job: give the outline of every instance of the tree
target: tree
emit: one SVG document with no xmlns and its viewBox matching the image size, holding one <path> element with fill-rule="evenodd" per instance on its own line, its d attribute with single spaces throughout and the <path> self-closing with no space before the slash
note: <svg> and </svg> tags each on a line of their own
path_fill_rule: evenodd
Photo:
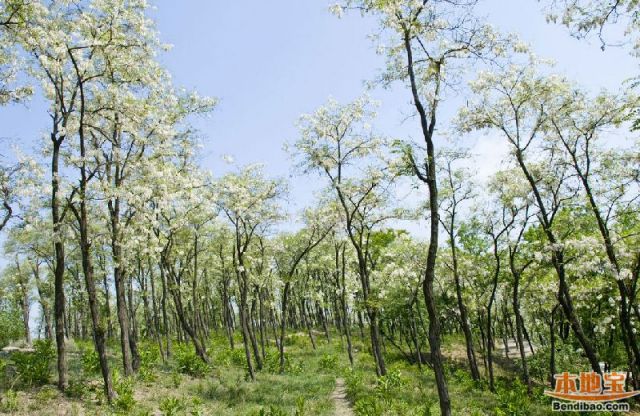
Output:
<svg viewBox="0 0 640 416">
<path fill-rule="evenodd" d="M 471 176 L 467 170 L 454 168 L 454 163 L 459 159 L 465 158 L 463 153 L 448 153 L 443 171 L 444 176 L 440 187 L 442 195 L 442 211 L 444 215 L 440 219 L 443 227 L 448 237 L 451 256 L 451 262 L 447 265 L 453 275 L 461 325 L 465 339 L 467 358 L 472 377 L 476 381 L 480 381 L 480 375 L 477 364 L 473 344 L 473 339 L 469 321 L 468 310 L 463 297 L 463 289 L 458 265 L 457 228 L 457 217 L 462 206 L 465 202 L 473 198 L 473 193 L 468 178 Z"/>
<path fill-rule="evenodd" d="M 555 24 L 559 19 L 562 24 L 570 29 L 572 36 L 581 39 L 595 33 L 601 44 L 601 49 L 604 50 L 607 45 L 611 45 L 611 41 L 606 34 L 608 27 L 617 25 L 624 26 L 624 36 L 632 36 L 632 50 L 635 55 L 640 47 L 640 40 L 637 36 L 640 26 L 638 6 L 636 2 L 632 0 L 555 0 L 551 0 L 548 8 L 547 19 Z"/>
<path fill-rule="evenodd" d="M 282 292 L 281 311 L 280 334 L 278 342 L 279 354 L 279 363 L 280 373 L 284 372 L 285 364 L 284 347 L 284 343 L 287 315 L 287 309 L 289 301 L 291 285 L 296 276 L 301 261 L 317 246 L 322 242 L 333 229 L 334 225 L 331 213 L 326 209 L 319 209 L 316 211 L 308 210 L 304 212 L 303 216 L 305 223 L 305 227 L 295 234 L 289 235 L 282 235 L 277 243 L 277 248 L 274 258 L 278 273 L 284 283 L 284 287 Z"/>
<path fill-rule="evenodd" d="M 255 381 L 255 373 L 251 358 L 250 342 L 254 349 L 254 357 L 259 370 L 262 366 L 262 360 L 258 353 L 250 321 L 248 305 L 249 297 L 249 289 L 251 284 L 249 270 L 248 252 L 255 240 L 265 233 L 281 216 L 278 201 L 284 191 L 282 181 L 264 179 L 260 166 L 253 165 L 245 168 L 239 173 L 229 174 L 222 178 L 219 184 L 219 195 L 217 203 L 233 230 L 233 263 L 240 293 L 239 313 L 248 373 L 251 379 Z"/>
<path fill-rule="evenodd" d="M 416 157 L 411 146 L 405 147 L 408 161 L 416 178 L 427 186 L 429 206 L 429 244 L 423 291 L 429 316 L 429 335 L 431 354 L 437 381 L 441 411 L 444 416 L 451 413 L 449 396 L 442 362 L 440 326 L 433 285 L 435 276 L 439 231 L 439 209 L 436 150 L 434 138 L 440 104 L 446 87 L 455 84 L 461 75 L 464 67 L 505 53 L 513 40 L 499 37 L 489 26 L 484 24 L 473 16 L 473 7 L 477 1 L 422 0 L 396 0 L 380 2 L 369 0 L 346 1 L 345 7 L 354 7 L 379 17 L 381 27 L 387 36 L 384 40 L 391 45 L 384 47 L 384 54 L 388 57 L 387 69 L 382 78 L 382 83 L 389 84 L 394 81 L 401 81 L 408 87 L 414 109 L 418 115 L 425 148 L 424 157 Z M 343 8 L 338 5 L 334 9 L 339 11 Z"/>
<path fill-rule="evenodd" d="M 299 123 L 301 137 L 294 145 L 301 161 L 300 166 L 307 172 L 318 172 L 327 179 L 340 207 L 343 225 L 356 254 L 363 301 L 369 321 L 371 345 L 376 366 L 376 372 L 380 377 L 387 373 L 381 346 L 381 338 L 379 326 L 379 309 L 375 303 L 374 299 L 370 299 L 371 289 L 371 274 L 375 266 L 371 261 L 371 238 L 373 231 L 394 215 L 387 210 L 389 190 L 394 178 L 385 164 L 380 165 L 381 159 L 384 155 L 384 140 L 372 133 L 368 122 L 374 117 L 373 108 L 374 104 L 365 96 L 345 105 L 341 105 L 332 99 L 324 106 L 319 108 L 315 113 L 302 116 Z"/>
<path fill-rule="evenodd" d="M 549 115 L 562 109 L 567 103 L 567 85 L 561 78 L 540 76 L 535 73 L 535 62 L 521 66 L 507 65 L 501 71 L 484 73 L 471 85 L 477 98 L 465 108 L 461 109 L 460 120 L 462 128 L 467 130 L 488 128 L 500 131 L 510 145 L 515 161 L 529 184 L 538 210 L 537 216 L 542 226 L 551 250 L 553 265 L 559 281 L 559 301 L 575 335 L 583 348 L 594 371 L 601 372 L 596 352 L 591 342 L 585 334 L 575 310 L 565 266 L 565 254 L 561 238 L 554 226 L 558 214 L 575 194 L 566 186 L 568 174 L 566 166 L 552 162 L 560 156 L 551 153 L 543 165 L 527 156 L 533 152 L 540 137 L 549 126 Z"/>
</svg>

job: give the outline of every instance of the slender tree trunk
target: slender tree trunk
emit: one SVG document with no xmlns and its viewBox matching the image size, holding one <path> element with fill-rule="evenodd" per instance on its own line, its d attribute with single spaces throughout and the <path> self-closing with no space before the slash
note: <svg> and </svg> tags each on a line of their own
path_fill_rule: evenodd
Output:
<svg viewBox="0 0 640 416">
<path fill-rule="evenodd" d="M 91 252 L 91 245 L 89 237 L 89 229 L 87 205 L 87 191 L 89 176 L 87 167 L 86 146 L 84 131 L 85 100 L 83 80 L 72 52 L 69 53 L 74 65 L 78 81 L 80 96 L 79 138 L 81 163 L 80 169 L 79 202 L 79 210 L 72 204 L 70 205 L 78 222 L 80 238 L 79 242 L 82 261 L 82 265 L 92 322 L 94 343 L 99 357 L 104 383 L 105 394 L 110 404 L 117 397 L 112 382 L 106 352 L 105 332 L 100 318 L 99 303 L 97 298 Z"/>
<path fill-rule="evenodd" d="M 163 265 L 160 265 L 160 269 L 162 288 L 162 296 L 161 301 L 163 324 L 163 333 L 164 335 L 166 348 L 165 348 L 167 357 L 171 357 L 172 353 L 171 352 L 171 337 L 167 310 L 168 288 L 168 284 L 165 269 Z"/>
<path fill-rule="evenodd" d="M 290 287 L 290 281 L 286 280 L 283 292 L 282 305 L 281 316 L 280 335 L 278 344 L 279 352 L 279 369 L 280 373 L 284 373 L 285 363 L 284 348 L 284 344 L 286 325 L 286 319 L 288 303 Z"/>
<path fill-rule="evenodd" d="M 302 299 L 301 301 L 300 308 L 303 324 L 305 326 L 312 345 L 314 352 L 317 348 L 310 321 L 310 317 L 307 316 L 306 300 Z"/>
<path fill-rule="evenodd" d="M 525 353 L 523 332 L 524 324 L 520 310 L 520 296 L 519 292 L 520 274 L 512 268 L 512 273 L 514 278 L 512 303 L 516 322 L 516 335 L 521 359 L 523 380 L 527 386 L 527 391 L 530 396 L 532 393 L 532 385 L 528 370 L 528 366 Z"/>
<path fill-rule="evenodd" d="M 435 296 L 433 291 L 439 232 L 439 217 L 438 194 L 436 172 L 435 150 L 433 142 L 433 135 L 436 123 L 436 113 L 440 90 L 440 64 L 436 64 L 434 68 L 436 80 L 435 99 L 428 117 L 419 95 L 416 78 L 414 70 L 413 53 L 411 42 L 411 35 L 407 29 L 404 35 L 404 44 L 407 57 L 407 67 L 413 101 L 420 118 L 421 128 L 427 149 L 426 177 L 422 175 L 414 164 L 415 170 L 421 180 L 427 184 L 428 188 L 430 220 L 430 238 L 423 287 L 423 292 L 429 317 L 429 336 L 431 357 L 437 385 L 441 414 L 445 416 L 451 416 L 451 407 L 441 351 L 441 331 Z"/>
<path fill-rule="evenodd" d="M 59 160 L 60 148 L 64 137 L 57 138 L 57 123 L 54 121 L 54 132 L 51 136 L 53 146 L 51 167 L 52 179 L 52 188 L 51 207 L 54 239 L 55 262 L 54 269 L 54 318 L 57 356 L 58 389 L 64 391 L 67 386 L 67 367 L 65 345 L 65 301 L 64 284 L 65 256 L 64 243 L 62 235 L 62 227 L 59 197 Z"/>
<path fill-rule="evenodd" d="M 19 302 L 21 309 L 23 321 L 24 332 L 25 342 L 30 345 L 32 343 L 30 325 L 29 323 L 30 319 L 30 308 L 29 293 L 27 287 L 24 283 L 20 283 L 21 296 Z"/>
<path fill-rule="evenodd" d="M 249 331 L 247 319 L 246 302 L 246 289 L 241 287 L 241 304 L 239 309 L 240 313 L 241 327 L 242 334 L 248 373 L 252 381 L 255 381 L 255 374 L 251 357 L 250 347 L 249 343 L 251 342 L 250 339 Z M 246 284 L 240 285 L 242 286 L 247 285 Z"/>
<path fill-rule="evenodd" d="M 473 339 L 467 310 L 462 293 L 462 286 L 458 268 L 457 255 L 457 250 L 453 236 L 453 223 L 452 225 L 450 239 L 450 243 L 452 255 L 453 271 L 456 294 L 457 301 L 460 314 L 460 321 L 465 339 L 466 353 L 471 373 L 473 380 L 478 381 L 480 380 L 480 374 L 478 368 L 473 345 Z"/>
<path fill-rule="evenodd" d="M 552 388 L 555 388 L 555 379 L 554 375 L 557 373 L 556 366 L 555 356 L 556 352 L 556 345 L 555 322 L 555 316 L 559 305 L 555 305 L 551 312 L 550 327 L 550 354 L 549 369 L 550 371 L 549 376 L 549 380 Z"/>
<path fill-rule="evenodd" d="M 552 249 L 552 263 L 558 277 L 560 294 L 559 299 L 564 314 L 570 324 L 571 328 L 582 347 L 594 371 L 601 375 L 602 374 L 596 352 L 591 343 L 585 335 L 583 331 L 582 326 L 575 312 L 567 280 L 566 279 L 564 254 L 563 249 Z M 525 163 L 521 149 L 516 146 L 516 159 L 528 182 L 531 188 L 540 212 L 540 216 L 543 230 L 548 241 L 552 246 L 556 246 L 558 242 L 554 233 L 551 227 L 551 223 L 536 182 Z"/>
</svg>

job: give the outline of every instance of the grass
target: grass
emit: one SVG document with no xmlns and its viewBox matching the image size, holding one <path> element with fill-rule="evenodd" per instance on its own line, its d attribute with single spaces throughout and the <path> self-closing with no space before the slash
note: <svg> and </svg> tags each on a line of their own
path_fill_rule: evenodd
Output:
<svg viewBox="0 0 640 416">
<path fill-rule="evenodd" d="M 287 373 L 278 375 L 277 354 L 274 345 L 269 346 L 264 369 L 257 373 L 255 382 L 247 381 L 240 339 L 236 344 L 236 349 L 231 351 L 224 337 L 214 337 L 207 346 L 213 364 L 205 369 L 201 378 L 181 373 L 175 358 L 163 364 L 153 344 L 143 343 L 140 348 L 145 354 L 143 369 L 135 379 L 128 380 L 116 374 L 114 378 L 121 397 L 116 405 L 109 406 L 105 403 L 99 372 L 95 372 L 84 341 L 74 343 L 69 347 L 70 388 L 66 395 L 59 393 L 52 384 L 39 387 L 18 386 L 9 391 L 6 378 L 1 393 L 0 412 L 18 415 L 94 415 L 255 415 L 266 416 L 297 415 L 333 415 L 334 405 L 330 397 L 336 378 L 344 378 L 348 396 L 356 415 L 438 415 L 439 411 L 434 375 L 427 365 L 420 372 L 417 366 L 408 364 L 400 354 L 388 349 L 386 355 L 388 375 L 382 378 L 375 377 L 373 360 L 362 340 L 355 338 L 355 366 L 351 369 L 339 337 L 334 336 L 330 344 L 319 335 L 317 340 L 318 348 L 314 351 L 304 333 L 289 335 L 286 346 Z M 485 384 L 474 383 L 456 353 L 461 341 L 455 337 L 445 340 L 443 350 L 453 357 L 447 364 L 449 388 L 454 414 L 459 415 L 542 415 L 549 414 L 550 405 L 539 389 L 531 400 L 518 392 L 513 380 L 517 377 L 502 368 L 497 368 L 498 394 L 491 393 Z M 117 373 L 121 365 L 117 343 L 111 343 L 109 357 L 113 370 Z"/>
</svg>

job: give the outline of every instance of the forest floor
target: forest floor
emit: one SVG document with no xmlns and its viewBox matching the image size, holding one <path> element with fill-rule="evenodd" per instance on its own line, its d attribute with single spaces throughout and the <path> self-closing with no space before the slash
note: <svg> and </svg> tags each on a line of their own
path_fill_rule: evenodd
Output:
<svg viewBox="0 0 640 416">
<path fill-rule="evenodd" d="M 18 380 L 4 379 L 1 391 L 0 412 L 15 415 L 185 415 L 246 415 L 265 416 L 340 415 L 437 415 L 439 411 L 433 372 L 425 365 L 420 371 L 417 365 L 408 363 L 402 355 L 388 347 L 386 352 L 388 376 L 376 378 L 371 355 L 367 353 L 367 343 L 358 337 L 354 339 L 355 364 L 351 370 L 340 337 L 334 336 L 330 342 L 319 335 L 316 340 L 317 350 L 313 350 L 305 333 L 289 335 L 286 346 L 287 362 L 285 374 L 278 374 L 277 354 L 274 346 L 268 346 L 263 370 L 258 372 L 254 382 L 247 381 L 242 345 L 239 339 L 234 350 L 229 349 L 227 340 L 222 337 L 214 337 L 207 348 L 213 364 L 197 376 L 183 374 L 197 368 L 184 347 L 174 344 L 172 359 L 163 364 L 154 345 L 142 343 L 143 368 L 134 379 L 125 379 L 117 374 L 120 363 L 116 342 L 110 346 L 112 367 L 120 399 L 113 405 L 106 405 L 90 342 L 85 341 L 69 342 L 70 387 L 66 394 L 59 393 L 53 384 L 36 387 L 22 386 Z M 498 393 L 491 393 L 485 384 L 472 382 L 459 356 L 464 347 L 459 337 L 445 339 L 443 350 L 448 360 L 447 365 L 449 388 L 454 415 L 550 415 L 550 401 L 541 394 L 543 386 L 537 386 L 534 398 L 530 400 L 514 382 L 517 376 L 498 362 L 496 369 Z"/>
<path fill-rule="evenodd" d="M 345 380 L 341 378 L 336 378 L 336 386 L 331 396 L 334 403 L 334 416 L 350 416 L 354 415 L 353 411 L 347 398 L 344 381 Z"/>
</svg>

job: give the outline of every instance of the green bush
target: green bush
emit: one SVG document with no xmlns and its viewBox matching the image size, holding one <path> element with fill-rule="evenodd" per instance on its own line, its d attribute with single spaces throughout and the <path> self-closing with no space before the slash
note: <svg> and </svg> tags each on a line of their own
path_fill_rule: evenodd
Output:
<svg viewBox="0 0 640 416">
<path fill-rule="evenodd" d="M 89 390 L 86 383 L 82 381 L 78 380 L 70 380 L 68 385 L 64 392 L 68 397 L 80 399 L 84 398 L 88 394 Z"/>
<path fill-rule="evenodd" d="M 24 335 L 24 326 L 20 311 L 12 304 L 8 302 L 0 302 L 0 348 L 3 348 L 8 345 L 11 341 L 19 339 Z"/>
<path fill-rule="evenodd" d="M 387 401 L 391 399 L 393 392 L 404 384 L 399 370 L 389 370 L 385 376 L 378 377 L 375 388 L 376 393 L 382 398 Z"/>
<path fill-rule="evenodd" d="M 122 378 L 116 373 L 114 373 L 114 389 L 117 393 L 117 397 L 113 404 L 116 409 L 120 411 L 127 412 L 131 411 L 135 405 L 135 400 L 133 394 L 134 393 L 133 388 L 134 386 L 132 378 L 128 377 Z"/>
<path fill-rule="evenodd" d="M 17 394 L 14 390 L 10 389 L 0 398 L 0 408 L 2 412 L 11 413 L 17 411 L 19 402 L 18 399 Z"/>
<path fill-rule="evenodd" d="M 179 399 L 175 397 L 169 397 L 164 399 L 160 402 L 159 409 L 163 416 L 175 416 L 186 410 L 186 406 L 183 400 Z"/>
<path fill-rule="evenodd" d="M 320 360 L 319 364 L 321 369 L 326 370 L 332 370 L 336 368 L 338 360 L 336 355 L 330 354 L 323 354 L 323 355 Z"/>
<path fill-rule="evenodd" d="M 196 377 L 202 377 L 209 371 L 209 367 L 201 358 L 197 356 L 194 350 L 188 347 L 178 347 L 175 354 L 179 372 Z"/>
<path fill-rule="evenodd" d="M 279 371 L 279 353 L 276 351 L 272 351 L 270 350 L 266 352 L 264 361 L 263 362 L 263 369 L 270 373 L 277 374 Z"/>
<path fill-rule="evenodd" d="M 305 409 L 306 399 L 301 396 L 296 399 L 296 405 L 295 416 L 305 416 Z"/>
<path fill-rule="evenodd" d="M 55 356 L 55 352 L 51 340 L 38 340 L 34 342 L 34 352 L 16 352 L 12 354 L 11 358 L 16 367 L 16 372 L 21 382 L 30 385 L 42 385 L 47 383 L 51 374 L 51 363 Z"/>
<path fill-rule="evenodd" d="M 528 396 L 526 386 L 518 379 L 516 379 L 507 385 L 502 384 L 502 383 L 497 386 L 497 392 L 498 405 L 495 410 L 497 416 L 513 416 L 528 415 L 529 413 L 530 401 Z"/>
<path fill-rule="evenodd" d="M 360 399 L 355 402 L 354 409 L 355 414 L 359 416 L 382 416 L 384 411 L 384 406 L 373 397 L 366 397 Z"/>
<path fill-rule="evenodd" d="M 352 369 L 348 369 L 345 373 L 344 377 L 345 379 L 345 387 L 347 396 L 353 401 L 364 391 L 364 383 L 362 374 Z"/>
<path fill-rule="evenodd" d="M 158 362 L 160 358 L 160 354 L 159 349 L 157 345 L 153 345 L 143 344 L 139 351 L 140 357 L 140 367 L 138 371 L 138 379 L 145 381 L 153 381 L 157 378 L 154 371 L 155 367 Z"/>
<path fill-rule="evenodd" d="M 275 406 L 271 406 L 268 408 L 261 408 L 259 412 L 255 414 L 258 416 L 288 416 L 286 412 L 279 407 Z"/>
<path fill-rule="evenodd" d="M 100 372 L 101 368 L 100 363 L 99 356 L 94 347 L 90 345 L 82 346 L 81 345 L 80 352 L 81 350 L 80 357 L 83 371 L 87 374 L 95 374 Z"/>
<path fill-rule="evenodd" d="M 235 365 L 239 366 L 243 366 L 246 365 L 246 359 L 245 350 L 236 348 L 231 351 L 231 362 Z"/>
</svg>

